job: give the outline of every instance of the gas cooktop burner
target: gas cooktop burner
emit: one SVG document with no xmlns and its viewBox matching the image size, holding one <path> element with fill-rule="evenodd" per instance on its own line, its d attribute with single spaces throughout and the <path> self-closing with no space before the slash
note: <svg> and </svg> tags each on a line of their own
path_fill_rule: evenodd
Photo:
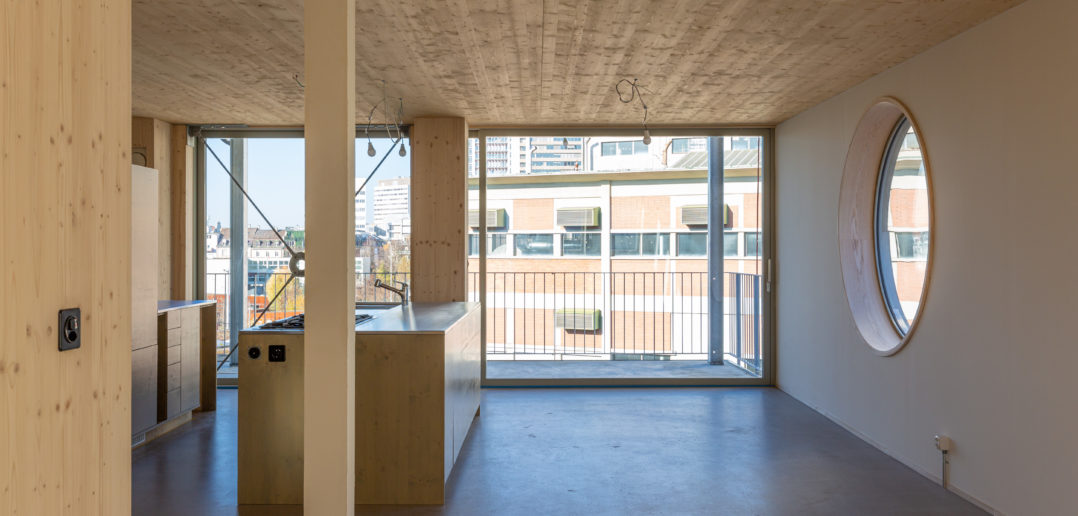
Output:
<svg viewBox="0 0 1078 516">
<path fill-rule="evenodd" d="M 259 329 L 304 329 L 305 325 L 304 313 L 264 324 Z M 369 320 L 373 319 L 373 316 L 368 314 L 355 314 L 355 321 L 356 325 Z"/>
</svg>

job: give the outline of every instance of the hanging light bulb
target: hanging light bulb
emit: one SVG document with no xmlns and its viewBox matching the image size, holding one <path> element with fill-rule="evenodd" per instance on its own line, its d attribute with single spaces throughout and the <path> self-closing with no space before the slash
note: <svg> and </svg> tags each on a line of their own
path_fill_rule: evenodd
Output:
<svg viewBox="0 0 1078 516">
<path fill-rule="evenodd" d="M 651 138 L 649 130 L 645 127 L 644 132 L 643 143 L 646 145 L 650 145 L 652 138 Z"/>
<path fill-rule="evenodd" d="M 373 157 L 377 154 L 375 148 L 370 140 L 368 141 L 368 145 L 367 152 L 368 156 Z"/>
<path fill-rule="evenodd" d="M 404 158 L 407 154 L 404 142 L 402 141 L 400 146 L 399 155 L 400 156 Z"/>
</svg>

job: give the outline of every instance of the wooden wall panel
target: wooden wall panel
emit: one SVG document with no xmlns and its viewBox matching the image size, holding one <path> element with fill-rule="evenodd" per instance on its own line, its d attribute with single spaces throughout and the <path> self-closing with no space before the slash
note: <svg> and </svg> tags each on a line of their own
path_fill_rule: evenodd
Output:
<svg viewBox="0 0 1078 516">
<path fill-rule="evenodd" d="M 132 163 L 158 170 L 158 267 L 157 271 L 158 293 L 161 299 L 171 299 L 171 260 L 172 252 L 170 235 L 171 229 L 171 166 L 172 162 L 171 141 L 172 126 L 166 122 L 149 118 L 133 117 L 131 123 L 131 132 L 133 155 Z"/>
<path fill-rule="evenodd" d="M 194 147 L 188 144 L 187 125 L 175 125 L 171 127 L 170 140 L 170 214 L 169 218 L 170 232 L 170 272 L 171 300 L 193 300 L 194 292 L 193 257 L 194 251 Z"/>
<path fill-rule="evenodd" d="M 467 173 L 466 166 L 468 127 L 464 118 L 444 117 L 420 117 L 415 120 L 411 133 L 412 162 L 411 191 L 412 233 L 411 238 L 411 271 L 413 296 L 416 301 L 433 302 L 466 301 L 467 287 L 466 263 L 467 191 Z"/>
<path fill-rule="evenodd" d="M 131 348 L 130 288 L 131 8 L 129 0 L 43 0 L 0 2 L 0 168 L 0 408 L 0 514 L 52 515 L 57 514 L 123 515 L 131 513 L 130 418 Z M 57 351 L 57 309 L 79 306 L 83 319 L 82 348 L 61 353 Z"/>
</svg>

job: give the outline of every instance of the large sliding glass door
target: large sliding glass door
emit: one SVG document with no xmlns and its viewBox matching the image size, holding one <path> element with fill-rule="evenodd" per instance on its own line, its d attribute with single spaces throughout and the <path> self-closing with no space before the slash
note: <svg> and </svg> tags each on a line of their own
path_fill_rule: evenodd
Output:
<svg viewBox="0 0 1078 516">
<path fill-rule="evenodd" d="M 648 144 L 639 130 L 475 131 L 469 141 L 468 243 L 469 299 L 484 302 L 484 381 L 490 385 L 551 384 L 756 384 L 770 382 L 769 310 L 770 130 L 724 130 L 653 130 Z M 203 192 L 200 224 L 205 231 L 204 296 L 219 298 L 218 339 L 223 376 L 234 373 L 227 357 L 238 329 L 303 312 L 303 278 L 289 280 L 288 254 L 303 248 L 303 143 L 301 131 L 204 131 L 199 147 Z M 383 135 L 357 138 L 357 188 L 367 181 L 356 200 L 356 302 L 390 301 L 388 292 L 373 286 L 375 279 L 408 281 L 410 266 L 410 159 L 399 154 L 401 141 Z M 240 194 L 237 182 L 247 190 L 251 200 Z M 251 208 L 253 199 L 267 219 Z"/>
<path fill-rule="evenodd" d="M 471 144 L 469 204 L 469 271 L 472 276 L 470 298 L 485 302 L 485 380 L 488 385 L 620 383 L 766 383 L 766 299 L 765 160 L 769 131 L 653 132 L 647 144 L 639 131 L 598 131 L 477 131 Z M 722 296 L 709 295 L 720 288 Z"/>
</svg>

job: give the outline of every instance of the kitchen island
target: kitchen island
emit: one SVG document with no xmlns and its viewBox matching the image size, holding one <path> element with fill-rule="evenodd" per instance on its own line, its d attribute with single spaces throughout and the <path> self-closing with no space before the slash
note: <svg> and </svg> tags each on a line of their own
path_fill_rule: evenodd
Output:
<svg viewBox="0 0 1078 516">
<path fill-rule="evenodd" d="M 442 504 L 445 484 L 479 408 L 480 356 L 480 312 L 478 303 L 414 303 L 406 305 L 356 305 L 356 440 L 356 504 Z M 260 327 L 239 332 L 239 475 L 238 498 L 239 504 L 302 504 L 303 493 L 303 346 L 303 329 L 285 325 L 281 328 Z"/>
</svg>

